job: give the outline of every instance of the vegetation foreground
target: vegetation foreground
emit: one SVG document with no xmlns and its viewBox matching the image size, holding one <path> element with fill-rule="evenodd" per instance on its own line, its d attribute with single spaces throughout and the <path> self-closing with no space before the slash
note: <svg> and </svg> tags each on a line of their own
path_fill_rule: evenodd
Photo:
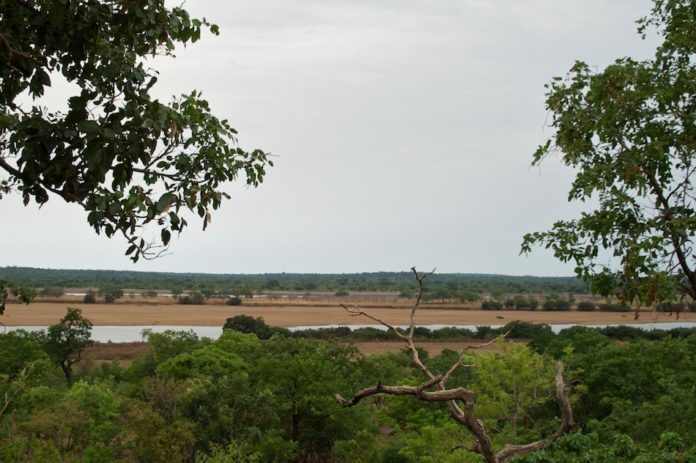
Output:
<svg viewBox="0 0 696 463">
<path fill-rule="evenodd" d="M 466 450 L 475 445 L 468 432 L 452 420 L 445 404 L 422 402 L 407 396 L 369 396 L 353 407 L 343 407 L 333 396 L 351 397 L 363 388 L 381 384 L 418 385 L 421 373 L 406 351 L 365 357 L 336 330 L 297 335 L 265 325 L 260 319 L 235 317 L 218 340 L 200 339 L 191 332 L 148 333 L 148 352 L 128 364 L 80 362 L 80 353 L 89 343 L 90 325 L 76 309 L 47 331 L 31 334 L 20 330 L 0 335 L 3 406 L 0 411 L 0 461 L 7 462 L 275 462 L 479 462 L 481 457 Z M 546 438 L 559 426 L 560 416 L 554 400 L 554 363 L 562 361 L 577 427 L 544 450 L 516 458 L 521 462 L 696 462 L 695 430 L 696 334 L 691 330 L 642 334 L 641 330 L 573 328 L 554 335 L 547 326 L 519 323 L 506 326 L 510 338 L 525 338 L 528 344 L 497 339 L 498 348 L 482 352 L 445 350 L 433 358 L 419 348 L 419 359 L 432 371 L 444 371 L 454 364 L 462 365 L 449 378 L 450 386 L 462 386 L 476 393 L 475 409 L 495 447 Z M 499 332 L 488 330 L 471 334 L 481 340 L 494 339 Z M 416 339 L 433 334 L 421 330 Z"/>
<path fill-rule="evenodd" d="M 528 463 L 585 462 L 696 462 L 696 336 L 689 330 L 650 335 L 574 327 L 555 336 L 543 327 L 525 326 L 528 344 L 499 342 L 498 350 L 475 355 L 447 350 L 431 358 L 414 346 L 413 315 L 409 332 L 391 332 L 408 343 L 408 352 L 364 357 L 349 343 L 291 335 L 278 329 L 245 333 L 228 328 L 218 340 L 205 340 L 185 332 L 149 333 L 149 352 L 128 365 L 85 365 L 80 356 L 90 342 L 91 324 L 78 309 L 70 309 L 60 322 L 34 334 L 21 331 L 0 334 L 0 462 L 306 462 L 502 462 L 512 458 Z M 0 129 L 0 197 L 19 192 L 25 204 L 45 204 L 52 196 L 81 207 L 94 231 L 112 237 L 123 235 L 131 260 L 158 257 L 187 225 L 187 210 L 199 217 L 204 230 L 227 195 L 224 184 L 234 180 L 258 187 L 272 163 L 263 150 L 242 150 L 229 123 L 215 116 L 196 90 L 164 104 L 149 95 L 158 78 L 147 64 L 150 56 L 172 55 L 176 44 L 195 43 L 206 28 L 216 35 L 218 27 L 158 0 L 136 2 L 16 0 L 0 6 L 0 102 L 3 108 Z M 650 15 L 639 20 L 639 34 L 654 30 L 661 41 L 650 60 L 618 59 L 601 71 L 581 61 L 547 85 L 546 107 L 551 113 L 552 136 L 534 153 L 535 165 L 556 152 L 577 172 L 568 200 L 597 200 L 596 207 L 574 220 L 558 220 L 550 230 L 525 235 L 522 252 L 544 245 L 562 262 L 571 262 L 592 293 L 647 307 L 675 303 L 682 307 L 696 300 L 696 271 L 692 254 L 696 225 L 696 197 L 694 193 L 696 10 L 695 0 L 654 0 Z M 509 292 L 493 282 L 442 281 L 416 298 L 483 300 L 480 295 Z M 246 281 L 222 289 L 211 284 L 181 296 L 180 304 L 196 304 L 208 289 L 236 301 L 256 290 L 282 286 L 277 277 Z M 63 112 L 49 110 L 42 96 L 56 73 L 79 88 Z M 36 294 L 23 286 L 24 269 L 13 269 L 14 275 L 0 275 L 0 315 L 9 296 L 28 303 Z M 414 295 L 393 276 L 379 275 L 379 285 L 409 300 Z M 568 299 L 546 298 L 546 310 L 570 310 L 572 289 L 567 288 Z M 337 277 L 321 284 L 345 297 L 347 281 Z M 110 303 L 124 294 L 119 288 L 104 288 L 103 299 Z M 146 225 L 160 231 L 152 243 L 140 238 Z M 534 305 L 528 296 L 510 302 L 519 310 Z M 313 291 L 305 281 L 292 281 L 292 291 Z M 513 457 L 507 449 L 540 450 Z M 508 303 L 505 299 L 488 308 L 495 311 Z"/>
</svg>

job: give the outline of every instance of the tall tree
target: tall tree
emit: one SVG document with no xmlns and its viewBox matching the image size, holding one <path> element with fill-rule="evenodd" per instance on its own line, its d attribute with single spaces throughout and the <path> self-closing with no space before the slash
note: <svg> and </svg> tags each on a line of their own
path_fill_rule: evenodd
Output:
<svg viewBox="0 0 696 463">
<path fill-rule="evenodd" d="M 574 220 L 556 222 L 550 230 L 525 235 L 522 250 L 527 253 L 534 244 L 551 248 L 559 260 L 576 262 L 575 272 L 587 281 L 594 292 L 650 305 L 658 301 L 688 295 L 696 299 L 696 263 L 692 245 L 696 228 L 696 198 L 694 190 L 694 159 L 696 148 L 696 0 L 655 0 L 651 14 L 639 21 L 639 31 L 643 36 L 653 28 L 662 40 L 651 60 L 639 61 L 629 58 L 619 59 L 599 72 L 579 60 L 565 77 L 556 77 L 548 85 L 546 104 L 552 116 L 553 136 L 535 152 L 534 165 L 552 153 L 561 152 L 563 163 L 578 170 L 569 195 L 569 201 L 596 201 L 597 207 Z"/>
<path fill-rule="evenodd" d="M 248 185 L 257 186 L 263 179 L 267 165 L 273 165 L 262 150 L 245 151 L 236 145 L 235 131 L 227 121 L 215 117 L 197 90 L 164 104 L 149 94 L 157 80 L 157 72 L 146 65 L 146 59 L 159 55 L 172 56 L 175 45 L 198 41 L 204 27 L 216 35 L 219 29 L 205 20 L 192 19 L 183 8 L 166 9 L 164 0 L 0 0 L 0 173 L 0 197 L 17 190 L 26 204 L 33 200 L 41 205 L 54 196 L 81 206 L 88 213 L 87 220 L 97 233 L 122 234 L 130 244 L 126 252 L 134 262 L 141 257 L 154 257 L 169 243 L 172 232 L 181 232 L 188 223 L 180 213 L 185 208 L 199 214 L 205 228 L 224 197 L 229 197 L 220 187 L 243 173 Z M 68 101 L 65 110 L 47 108 L 43 93 L 59 77 L 78 87 Z M 150 224 L 160 227 L 159 240 L 148 242 L 142 237 L 143 227 Z"/>
<path fill-rule="evenodd" d="M 68 387 L 72 387 L 73 381 L 73 365 L 81 360 L 81 354 L 84 349 L 92 344 L 91 335 L 92 325 L 91 321 L 83 317 L 80 309 L 74 308 L 68 308 L 66 315 L 62 318 L 58 324 L 52 325 L 48 328 L 45 339 L 45 348 L 52 360 L 59 364 L 65 376 Z"/>
</svg>

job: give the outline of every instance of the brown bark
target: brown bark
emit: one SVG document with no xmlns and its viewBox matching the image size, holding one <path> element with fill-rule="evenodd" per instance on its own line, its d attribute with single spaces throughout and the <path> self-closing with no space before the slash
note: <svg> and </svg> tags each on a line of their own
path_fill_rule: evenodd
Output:
<svg viewBox="0 0 696 463">
<path fill-rule="evenodd" d="M 487 463 L 502 463 L 515 456 L 544 448 L 569 431 L 574 425 L 573 414 L 569 399 L 569 388 L 565 383 L 563 376 L 563 366 L 560 362 L 555 365 L 555 397 L 561 413 L 562 421 L 556 432 L 546 438 L 525 444 L 506 444 L 500 451 L 496 452 L 482 421 L 476 417 L 474 406 L 476 397 L 474 391 L 461 387 L 447 389 L 446 383 L 452 373 L 461 366 L 465 350 L 461 354 L 457 362 L 443 375 L 434 375 L 421 360 L 413 340 L 415 325 L 415 314 L 420 302 L 424 289 L 424 281 L 431 273 L 421 275 L 412 267 L 414 275 L 419 286 L 419 293 L 411 313 L 408 335 L 401 334 L 394 326 L 368 314 L 356 307 L 351 308 L 344 305 L 344 309 L 353 315 L 367 317 L 385 326 L 399 337 L 407 344 L 414 364 L 428 379 L 417 386 L 395 385 L 397 386 L 384 385 L 379 382 L 374 386 L 363 389 L 347 400 L 338 394 L 334 395 L 335 400 L 344 407 L 351 407 L 359 403 L 362 399 L 379 394 L 396 395 L 410 395 L 427 402 L 445 402 L 453 419 L 465 427 L 475 439 L 475 445 L 470 448 L 459 446 L 482 456 Z M 494 340 L 479 347 L 490 344 Z"/>
</svg>

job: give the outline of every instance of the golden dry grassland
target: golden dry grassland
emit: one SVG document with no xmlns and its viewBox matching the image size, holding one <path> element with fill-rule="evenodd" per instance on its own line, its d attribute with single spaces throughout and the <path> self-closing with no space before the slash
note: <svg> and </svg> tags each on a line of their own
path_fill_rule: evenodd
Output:
<svg viewBox="0 0 696 463">
<path fill-rule="evenodd" d="M 0 317 L 0 323 L 9 326 L 37 326 L 55 324 L 64 314 L 68 305 L 82 309 L 83 315 L 97 325 L 165 325 L 188 326 L 222 326 L 227 318 L 241 314 L 262 317 L 269 325 L 285 327 L 293 326 L 337 324 L 370 324 L 366 318 L 352 316 L 339 306 L 253 305 L 232 306 L 222 305 L 197 305 L 124 303 L 118 304 L 84 304 L 80 302 L 60 303 L 40 303 L 28 305 L 8 304 L 5 314 Z M 639 320 L 634 320 L 634 313 L 587 312 L 505 311 L 484 311 L 480 310 L 422 307 L 417 314 L 417 323 L 423 325 L 435 324 L 458 325 L 500 325 L 516 320 L 535 323 L 574 324 L 605 324 L 650 323 L 676 321 L 665 313 L 642 312 Z M 389 323 L 402 325 L 408 323 L 410 309 L 404 305 L 390 308 L 365 306 L 365 310 Z M 682 313 L 679 321 L 696 321 L 694 313 Z"/>
</svg>

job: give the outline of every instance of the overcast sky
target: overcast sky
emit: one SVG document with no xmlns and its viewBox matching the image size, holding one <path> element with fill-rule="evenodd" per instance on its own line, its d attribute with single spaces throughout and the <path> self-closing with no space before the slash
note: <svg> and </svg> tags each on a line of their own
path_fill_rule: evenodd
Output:
<svg viewBox="0 0 696 463">
<path fill-rule="evenodd" d="M 642 0 L 320 0 L 241 0 L 233 2 L 190 0 L 184 6 L 195 16 L 204 16 L 221 27 L 221 36 L 206 35 L 201 41 L 177 52 L 177 59 L 159 59 L 153 64 L 161 73 L 156 92 L 162 99 L 198 88 L 217 115 L 229 119 L 245 149 L 260 148 L 275 154 L 274 165 L 260 189 L 229 185 L 231 197 L 215 215 L 207 231 L 203 233 L 197 220 L 171 245 L 169 257 L 133 265 L 124 255 L 125 242 L 95 235 L 81 210 L 53 199 L 40 210 L 34 205 L 24 208 L 18 195 L 0 200 L 0 265 L 224 273 L 405 271 L 413 265 L 442 272 L 495 273 L 522 275 L 571 275 L 573 266 L 557 263 L 549 252 L 540 249 L 529 256 L 518 256 L 522 234 L 548 228 L 556 219 L 575 217 L 582 208 L 565 200 L 574 173 L 551 158 L 539 168 L 529 167 L 533 151 L 551 134 L 544 105 L 544 84 L 580 59 L 600 68 L 619 57 L 649 58 L 655 41 L 641 41 L 634 22 L 649 11 L 650 2 Z M 49 98 L 66 100 L 69 89 L 57 89 Z"/>
</svg>

